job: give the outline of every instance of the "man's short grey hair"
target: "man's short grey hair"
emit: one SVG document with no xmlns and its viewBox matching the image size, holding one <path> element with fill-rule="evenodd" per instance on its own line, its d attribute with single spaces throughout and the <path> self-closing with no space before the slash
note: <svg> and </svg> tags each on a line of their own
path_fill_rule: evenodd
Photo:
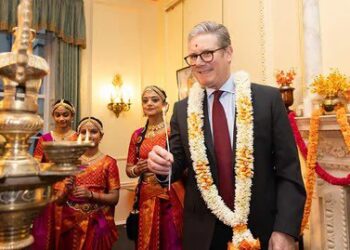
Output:
<svg viewBox="0 0 350 250">
<path fill-rule="evenodd" d="M 188 42 L 189 42 L 195 37 L 202 34 L 213 34 L 217 36 L 219 45 L 221 47 L 226 47 L 230 45 L 231 45 L 231 40 L 230 35 L 227 29 L 224 25 L 220 24 L 210 21 L 204 21 L 194 26 L 190 32 L 188 36 Z"/>
</svg>

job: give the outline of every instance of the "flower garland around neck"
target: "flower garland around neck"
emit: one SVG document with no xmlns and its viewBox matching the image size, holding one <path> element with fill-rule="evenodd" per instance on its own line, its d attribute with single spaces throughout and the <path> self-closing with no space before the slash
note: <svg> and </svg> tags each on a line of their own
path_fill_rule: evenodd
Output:
<svg viewBox="0 0 350 250">
<path fill-rule="evenodd" d="M 235 192 L 234 211 L 227 207 L 219 193 L 217 187 L 214 183 L 210 169 L 204 141 L 203 124 L 203 109 L 204 89 L 196 82 L 190 90 L 188 101 L 188 115 L 187 120 L 190 152 L 196 177 L 197 185 L 207 206 L 215 216 L 225 224 L 233 228 L 232 243 L 229 244 L 229 249 L 249 249 L 251 250 L 260 249 L 260 242 L 254 238 L 248 227 L 248 216 L 250 212 L 251 189 L 254 172 L 253 143 L 253 110 L 249 76 L 246 72 L 240 71 L 234 75 L 236 86 L 236 107 L 237 111 L 236 124 L 237 129 L 235 177 Z"/>
<path fill-rule="evenodd" d="M 304 213 L 302 222 L 301 227 L 301 234 L 307 226 L 309 218 L 311 212 L 312 198 L 313 193 L 316 179 L 317 153 L 319 134 L 319 130 L 320 116 L 324 113 L 322 108 L 313 111 L 310 122 L 310 127 L 308 145 L 308 151 L 306 163 L 306 187 L 307 197 L 304 209 Z M 346 144 L 349 151 L 350 151 L 350 126 L 347 120 L 346 112 L 344 107 L 342 105 L 336 109 L 336 118 L 339 125 Z"/>
</svg>

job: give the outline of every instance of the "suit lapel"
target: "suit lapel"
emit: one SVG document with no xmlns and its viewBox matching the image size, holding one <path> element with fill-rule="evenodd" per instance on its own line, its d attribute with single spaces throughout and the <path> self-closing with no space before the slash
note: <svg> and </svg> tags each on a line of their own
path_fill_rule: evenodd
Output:
<svg viewBox="0 0 350 250">
<path fill-rule="evenodd" d="M 214 182 L 217 183 L 217 172 L 215 156 L 213 141 L 213 140 L 209 118 L 208 109 L 207 93 L 205 90 L 205 94 L 203 102 L 204 122 L 204 133 L 205 143 L 207 151 L 207 156 L 209 161 L 210 167 Z"/>
</svg>

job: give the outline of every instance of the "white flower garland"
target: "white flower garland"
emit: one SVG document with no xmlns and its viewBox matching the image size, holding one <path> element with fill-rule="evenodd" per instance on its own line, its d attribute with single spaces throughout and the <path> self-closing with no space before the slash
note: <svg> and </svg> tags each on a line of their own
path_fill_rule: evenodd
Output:
<svg viewBox="0 0 350 250">
<path fill-rule="evenodd" d="M 233 236 L 232 241 L 234 249 L 238 249 L 242 243 L 249 244 L 256 247 L 258 242 L 253 237 L 247 226 L 250 209 L 251 192 L 252 180 L 254 172 L 253 157 L 253 111 L 249 75 L 243 71 L 239 71 L 234 76 L 236 87 L 236 103 L 237 115 L 236 119 L 237 135 L 236 147 L 235 184 L 235 202 L 234 200 L 235 211 L 232 211 L 223 201 L 213 180 L 210 169 L 204 141 L 203 124 L 203 107 L 204 89 L 197 83 L 194 84 L 189 93 L 188 104 L 188 115 L 187 119 L 190 151 L 194 170 L 196 174 L 197 185 L 207 206 L 215 216 L 225 224 L 233 228 Z"/>
</svg>

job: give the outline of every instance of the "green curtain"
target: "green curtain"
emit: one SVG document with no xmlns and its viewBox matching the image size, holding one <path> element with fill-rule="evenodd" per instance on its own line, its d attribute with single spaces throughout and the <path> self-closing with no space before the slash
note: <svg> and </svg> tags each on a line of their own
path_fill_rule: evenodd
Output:
<svg viewBox="0 0 350 250">
<path fill-rule="evenodd" d="M 84 4 L 83 0 L 33 0 L 33 20 L 32 27 L 38 31 L 42 29 L 53 32 L 58 37 L 66 43 L 80 46 L 85 49 L 86 45 L 86 34 L 85 27 Z M 17 7 L 20 1 L 21 0 L 0 0 L 0 30 L 12 32 L 12 28 L 16 26 L 17 20 Z"/>
<path fill-rule="evenodd" d="M 54 74 L 55 94 L 55 99 L 63 98 L 72 102 L 76 109 L 75 126 L 80 118 L 80 110 L 79 106 L 80 98 L 80 65 L 81 49 L 86 47 L 85 21 L 84 10 L 84 4 L 83 0 L 33 0 L 33 20 L 32 27 L 38 31 L 42 29 L 53 33 L 57 40 L 57 46 L 55 46 L 55 68 L 51 68 L 50 74 Z M 21 0 L 0 0 L 0 31 L 12 32 L 12 28 L 16 26 L 17 22 L 17 6 Z"/>
<path fill-rule="evenodd" d="M 72 103 L 76 109 L 76 113 L 74 122 L 73 126 L 77 125 L 80 118 L 80 109 L 79 105 L 80 101 L 80 62 L 80 57 L 81 55 L 79 46 L 65 43 L 59 39 L 57 44 L 56 67 L 54 71 L 55 75 L 55 93 L 56 99 L 64 98 L 72 102 Z"/>
</svg>

